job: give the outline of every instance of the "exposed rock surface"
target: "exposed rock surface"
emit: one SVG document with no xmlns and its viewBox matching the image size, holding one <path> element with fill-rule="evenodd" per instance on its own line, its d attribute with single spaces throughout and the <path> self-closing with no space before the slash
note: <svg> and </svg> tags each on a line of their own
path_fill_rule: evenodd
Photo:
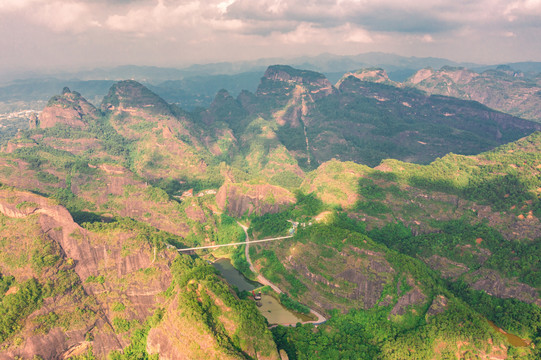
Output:
<svg viewBox="0 0 541 360">
<path fill-rule="evenodd" d="M 72 92 L 67 88 L 65 88 L 62 95 L 56 96 L 51 99 L 48 104 L 41 113 L 39 117 L 39 128 L 49 128 L 54 126 L 57 124 L 62 124 L 74 127 L 86 127 L 88 118 L 96 118 L 100 115 L 97 109 L 77 92 Z"/>
<path fill-rule="evenodd" d="M 268 94 L 265 81 L 290 83 L 295 84 L 299 84 L 308 87 L 312 96 L 315 98 L 320 98 L 335 92 L 336 91 L 330 82 L 326 79 L 324 75 L 313 71 L 295 69 L 289 66 L 280 65 L 269 66 L 264 75 L 260 87 L 258 88 L 257 95 L 268 95 Z"/>
<path fill-rule="evenodd" d="M 216 201 L 219 208 L 223 210 L 227 210 L 230 215 L 239 217 L 248 214 L 256 213 L 260 215 L 267 213 L 275 213 L 296 201 L 295 196 L 289 191 L 281 187 L 265 184 L 249 184 L 249 183 L 235 184 L 227 181 L 218 191 L 216 197 Z"/>
<path fill-rule="evenodd" d="M 420 70 L 404 83 L 408 85 L 421 89 L 429 93 L 456 97 L 467 100 L 474 100 L 495 109 L 517 116 L 536 121 L 541 123 L 541 98 L 539 94 L 541 90 L 541 85 L 535 78 L 531 78 L 522 73 L 506 67 L 500 67 L 494 70 L 488 70 L 480 74 L 464 68 L 456 68 L 447 66 L 439 70 L 427 69 Z"/>
<path fill-rule="evenodd" d="M 409 291 L 401 297 L 399 298 L 397 303 L 396 303 L 391 311 L 390 315 L 402 315 L 406 313 L 408 307 L 414 305 L 419 305 L 423 303 L 426 299 L 426 295 L 415 285 L 414 288 Z"/>
<path fill-rule="evenodd" d="M 513 298 L 530 303 L 534 303 L 541 307 L 541 299 L 536 289 L 528 285 L 512 280 L 503 278 L 496 271 L 488 269 L 481 269 L 468 276 L 466 280 L 470 283 L 472 288 L 478 290 L 482 290 L 488 293 L 489 295 L 501 298 Z"/>
<path fill-rule="evenodd" d="M 378 83 L 383 83 L 391 85 L 399 85 L 394 82 L 390 80 L 385 70 L 380 68 L 366 68 L 353 72 L 349 72 L 344 75 L 338 82 L 335 86 L 339 87 L 342 81 L 348 77 L 351 76 L 355 77 L 362 81 L 368 81 Z"/>
<path fill-rule="evenodd" d="M 470 271 L 468 267 L 461 263 L 455 262 L 448 259 L 444 257 L 437 255 L 432 255 L 432 256 L 424 260 L 432 269 L 440 271 L 442 277 L 447 278 L 456 279 L 465 272 Z"/>
<path fill-rule="evenodd" d="M 427 320 L 431 317 L 443 312 L 447 309 L 448 300 L 445 296 L 441 295 L 437 295 L 434 299 L 432 303 L 426 313 L 426 318 Z"/>
<path fill-rule="evenodd" d="M 169 261 L 165 253 L 153 258 L 151 246 L 144 246 L 128 253 L 123 252 L 122 244 L 105 242 L 101 235 L 90 232 L 76 224 L 68 211 L 50 200 L 34 194 L 3 188 L 0 192 L 0 212 L 7 217 L 36 222 L 43 240 L 57 245 L 62 256 L 62 263 L 74 263 L 73 268 L 84 289 L 83 299 L 77 297 L 77 302 L 68 298 L 58 302 L 45 303 L 44 307 L 29 316 L 43 315 L 53 311 L 58 312 L 80 306 L 86 297 L 98 296 L 90 304 L 88 309 L 96 313 L 96 320 L 76 330 L 64 331 L 56 327 L 44 335 L 27 336 L 21 347 L 9 347 L 0 353 L 0 359 L 17 357 L 30 358 L 36 354 L 46 358 L 59 358 L 75 347 L 85 345 L 85 334 L 92 331 L 94 338 L 92 344 L 95 354 L 102 358 L 111 350 L 120 349 L 126 345 L 126 340 L 116 334 L 111 328 L 112 316 L 107 310 L 112 298 L 123 297 L 130 305 L 131 310 L 127 319 L 143 320 L 150 315 L 158 299 L 157 295 L 167 289 L 170 283 L 170 275 L 167 265 Z M 151 267 L 158 269 L 155 274 L 144 281 L 134 281 L 132 277 L 140 270 Z M 106 275 L 104 283 L 85 282 L 91 276 L 96 277 Z M 126 245 L 126 236 L 122 235 L 122 243 Z M 116 279 L 123 279 L 120 286 Z"/>
<path fill-rule="evenodd" d="M 114 84 L 103 100 L 101 106 L 102 112 L 111 111 L 118 112 L 124 110 L 129 110 L 132 108 L 141 109 L 154 114 L 168 115 L 172 116 L 173 114 L 169 105 L 160 97 L 141 84 L 136 81 L 130 80 L 125 80 Z"/>
</svg>

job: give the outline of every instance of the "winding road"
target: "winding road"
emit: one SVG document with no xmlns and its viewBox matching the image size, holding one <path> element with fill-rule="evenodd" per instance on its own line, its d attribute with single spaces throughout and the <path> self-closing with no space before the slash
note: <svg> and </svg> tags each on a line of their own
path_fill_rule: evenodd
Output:
<svg viewBox="0 0 541 360">
<path fill-rule="evenodd" d="M 250 241 L 247 231 L 248 227 L 239 223 L 237 223 L 241 226 L 245 233 L 246 238 L 245 242 L 246 246 L 245 249 L 245 253 L 246 259 L 249 265 L 252 272 L 257 275 L 257 282 L 261 283 L 261 284 L 270 286 L 275 292 L 279 294 L 284 292 L 274 284 L 257 272 L 250 258 L 249 251 L 250 243 L 262 242 L 262 240 L 254 240 Z M 310 308 L 310 313 L 317 317 L 317 320 L 300 322 L 303 324 L 311 324 L 318 325 L 323 323 L 327 321 L 327 320 L 323 315 L 316 311 Z M 268 241 L 294 237 L 292 236 L 287 236 L 285 237 L 269 239 L 264 239 Z M 291 323 L 289 324 L 279 324 L 285 326 L 295 326 L 297 323 Z"/>
</svg>

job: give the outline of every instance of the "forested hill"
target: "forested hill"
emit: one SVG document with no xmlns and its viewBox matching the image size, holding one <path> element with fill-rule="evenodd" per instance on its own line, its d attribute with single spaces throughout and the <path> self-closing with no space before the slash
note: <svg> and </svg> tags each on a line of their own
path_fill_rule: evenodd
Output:
<svg viewBox="0 0 541 360">
<path fill-rule="evenodd" d="M 477 103 L 439 96 L 430 96 L 420 91 L 363 81 L 351 74 L 340 81 L 338 89 L 331 85 L 322 74 L 294 69 L 286 66 L 275 66 L 268 69 L 255 95 L 243 92 L 237 99 L 237 105 L 230 102 L 215 110 L 224 113 L 233 111 L 240 104 L 248 113 L 228 120 L 237 138 L 242 137 L 244 129 L 254 120 L 261 118 L 271 122 L 279 139 L 303 167 L 312 168 L 333 158 L 375 166 L 386 157 L 420 163 L 427 163 L 450 152 L 465 154 L 475 154 L 519 138 L 541 129 L 540 125 L 492 110 Z"/>
</svg>

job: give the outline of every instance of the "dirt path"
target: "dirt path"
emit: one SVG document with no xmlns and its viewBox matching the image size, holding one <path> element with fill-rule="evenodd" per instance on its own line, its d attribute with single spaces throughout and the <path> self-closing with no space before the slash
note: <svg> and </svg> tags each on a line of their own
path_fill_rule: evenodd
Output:
<svg viewBox="0 0 541 360">
<path fill-rule="evenodd" d="M 249 251 L 250 244 L 250 240 L 247 231 L 248 227 L 239 223 L 238 223 L 243 229 L 245 233 L 246 238 L 245 243 L 246 241 L 245 253 L 246 259 L 249 265 L 252 272 L 257 275 L 257 282 L 261 283 L 261 284 L 269 286 L 278 294 L 282 293 L 284 292 L 274 284 L 257 272 L 250 258 Z M 300 322 L 303 324 L 321 324 L 327 321 L 327 320 L 323 315 L 316 311 L 310 308 L 310 313 L 317 317 L 317 320 Z M 285 326 L 295 326 L 296 324 L 279 324 Z M 276 325 L 271 326 L 275 327 Z"/>
</svg>

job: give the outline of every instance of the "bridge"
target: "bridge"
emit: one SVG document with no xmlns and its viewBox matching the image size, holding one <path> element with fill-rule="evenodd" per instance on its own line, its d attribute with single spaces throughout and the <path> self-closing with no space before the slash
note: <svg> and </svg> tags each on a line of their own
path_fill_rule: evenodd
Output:
<svg viewBox="0 0 541 360">
<path fill-rule="evenodd" d="M 250 244 L 262 242 L 264 242 L 275 241 L 294 237 L 292 236 L 294 235 L 290 235 L 288 236 L 278 237 L 274 238 L 258 240 L 250 240 L 242 242 L 231 243 L 227 244 L 223 244 L 204 246 L 188 248 L 176 249 L 180 252 L 191 251 L 205 249 L 217 248 L 222 247 L 233 246 Z"/>
<path fill-rule="evenodd" d="M 176 248 L 180 252 L 191 251 L 203 249 L 209 249 L 229 246 L 246 245 L 245 250 L 245 255 L 251 271 L 257 276 L 256 280 L 261 284 L 270 286 L 277 294 L 283 293 L 283 291 L 267 279 L 256 270 L 250 258 L 249 247 L 251 244 L 265 242 L 275 241 L 294 237 L 294 235 L 285 236 L 266 239 L 258 240 L 250 240 L 247 231 L 248 227 L 238 222 L 237 222 L 239 226 L 241 226 L 245 233 L 246 238 L 244 242 L 238 242 L 234 243 L 204 246 L 180 249 Z M 313 309 L 310 309 L 310 313 L 316 317 L 316 320 L 308 321 L 303 321 L 302 324 L 306 324 L 310 323 L 316 325 L 316 326 L 327 321 L 327 319 L 321 314 Z M 296 324 L 280 324 L 286 326 L 296 326 Z M 277 326 L 277 325 L 269 327 L 271 328 Z"/>
</svg>

